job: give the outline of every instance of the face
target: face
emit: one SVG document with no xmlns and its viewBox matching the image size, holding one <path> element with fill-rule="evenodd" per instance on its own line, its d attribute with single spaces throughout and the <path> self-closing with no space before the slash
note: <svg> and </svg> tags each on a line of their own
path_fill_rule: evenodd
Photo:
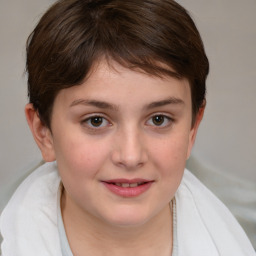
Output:
<svg viewBox="0 0 256 256">
<path fill-rule="evenodd" d="M 54 102 L 51 125 L 51 131 L 52 153 L 56 158 L 59 170 L 65 189 L 66 197 L 73 207 L 83 212 L 85 216 L 91 216 L 111 225 L 123 226 L 138 225 L 148 222 L 159 215 L 169 204 L 175 193 L 181 181 L 186 161 L 190 153 L 197 128 L 191 128 L 192 113 L 190 88 L 187 79 L 179 80 L 171 77 L 159 78 L 142 73 L 129 70 L 115 64 L 115 68 L 110 68 L 106 63 L 101 63 L 98 67 L 82 85 L 76 86 L 60 91 Z"/>
</svg>

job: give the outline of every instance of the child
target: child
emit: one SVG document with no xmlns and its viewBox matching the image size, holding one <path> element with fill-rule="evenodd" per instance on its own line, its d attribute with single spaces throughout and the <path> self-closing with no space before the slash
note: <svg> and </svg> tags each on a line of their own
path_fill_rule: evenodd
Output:
<svg viewBox="0 0 256 256">
<path fill-rule="evenodd" d="M 47 11 L 29 38 L 27 46 L 28 91 L 30 102 L 24 109 L 30 129 L 46 163 L 32 173 L 17 190 L 1 216 L 2 250 L 3 256 L 78 255 L 123 255 L 198 256 L 212 255 L 233 256 L 255 255 L 253 248 L 240 226 L 222 203 L 211 194 L 184 166 L 190 154 L 205 107 L 205 81 L 210 68 L 199 33 L 186 10 L 172 0 L 60 0 Z"/>
</svg>

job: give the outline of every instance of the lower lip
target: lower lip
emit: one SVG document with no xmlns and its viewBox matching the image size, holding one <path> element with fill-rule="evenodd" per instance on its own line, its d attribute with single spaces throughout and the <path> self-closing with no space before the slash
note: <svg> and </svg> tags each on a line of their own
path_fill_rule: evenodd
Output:
<svg viewBox="0 0 256 256">
<path fill-rule="evenodd" d="M 109 190 L 115 194 L 122 197 L 136 197 L 142 194 L 148 190 L 151 186 L 153 182 L 148 182 L 144 184 L 140 185 L 136 187 L 124 187 L 116 186 L 116 185 L 104 182 L 103 183 L 107 188 Z"/>
</svg>

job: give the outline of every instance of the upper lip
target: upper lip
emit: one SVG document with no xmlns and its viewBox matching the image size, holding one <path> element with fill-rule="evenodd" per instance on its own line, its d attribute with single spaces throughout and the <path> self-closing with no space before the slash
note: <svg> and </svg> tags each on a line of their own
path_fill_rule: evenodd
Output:
<svg viewBox="0 0 256 256">
<path fill-rule="evenodd" d="M 140 183 L 153 182 L 153 180 L 144 179 L 138 178 L 132 179 L 128 179 L 120 178 L 122 179 L 117 179 L 105 180 L 101 182 L 110 183 L 126 183 L 131 184 L 136 183 Z"/>
</svg>

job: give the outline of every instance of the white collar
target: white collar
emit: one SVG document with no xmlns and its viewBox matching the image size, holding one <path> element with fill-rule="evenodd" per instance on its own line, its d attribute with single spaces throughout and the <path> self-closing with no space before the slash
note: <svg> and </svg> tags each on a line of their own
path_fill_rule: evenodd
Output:
<svg viewBox="0 0 256 256">
<path fill-rule="evenodd" d="M 3 256 L 62 256 L 58 231 L 57 218 L 58 192 L 60 182 L 60 178 L 58 174 L 56 163 L 48 163 L 41 166 L 30 175 L 26 179 L 19 187 L 2 213 L 0 221 L 0 227 L 3 238 L 2 249 Z M 244 232 L 235 219 L 221 202 L 186 169 L 180 186 L 175 196 L 177 213 L 177 241 L 178 245 L 177 252 L 178 256 L 247 256 L 255 256 L 254 250 Z"/>
</svg>

